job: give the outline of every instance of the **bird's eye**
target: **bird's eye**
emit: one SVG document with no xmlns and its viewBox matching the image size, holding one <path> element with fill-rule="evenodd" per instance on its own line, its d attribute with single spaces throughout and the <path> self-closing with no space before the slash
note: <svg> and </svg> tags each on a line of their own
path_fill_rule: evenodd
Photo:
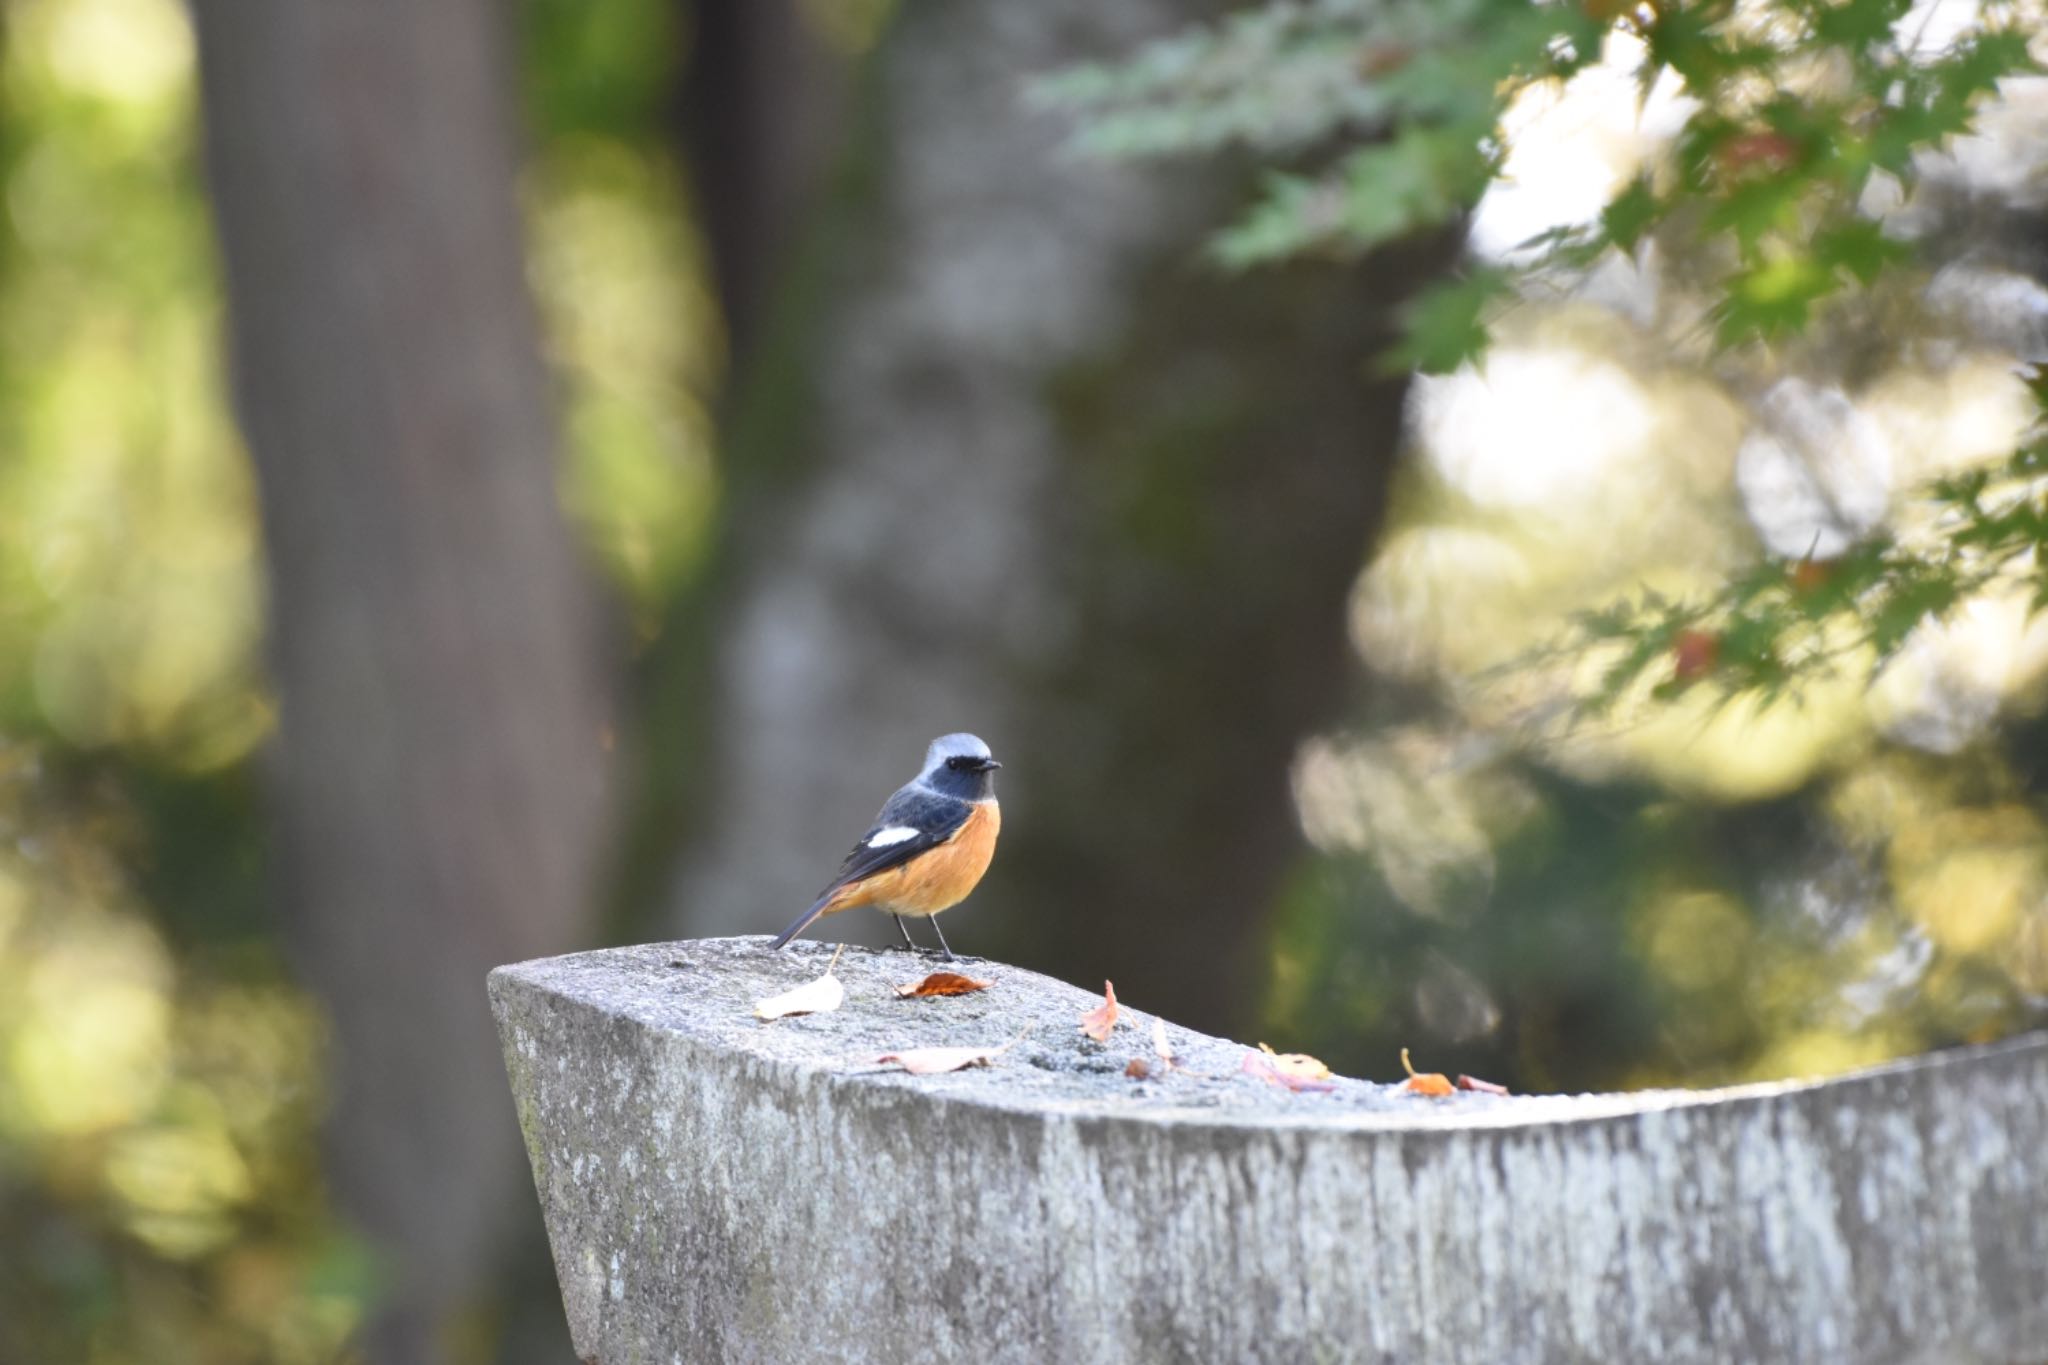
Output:
<svg viewBox="0 0 2048 1365">
<path fill-rule="evenodd" d="M 958 755 L 947 758 L 946 767 L 956 770 L 963 770 L 975 766 L 976 760 L 971 756 Z"/>
</svg>

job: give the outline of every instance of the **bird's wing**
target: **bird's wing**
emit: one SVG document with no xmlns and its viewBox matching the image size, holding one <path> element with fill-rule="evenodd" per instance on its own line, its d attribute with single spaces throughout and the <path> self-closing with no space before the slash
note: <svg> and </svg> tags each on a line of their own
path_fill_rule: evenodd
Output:
<svg viewBox="0 0 2048 1365">
<path fill-rule="evenodd" d="M 965 823 L 973 808 L 968 802 L 909 787 L 898 791 L 884 806 L 870 829 L 848 854 L 825 891 L 873 877 L 951 839 Z"/>
</svg>

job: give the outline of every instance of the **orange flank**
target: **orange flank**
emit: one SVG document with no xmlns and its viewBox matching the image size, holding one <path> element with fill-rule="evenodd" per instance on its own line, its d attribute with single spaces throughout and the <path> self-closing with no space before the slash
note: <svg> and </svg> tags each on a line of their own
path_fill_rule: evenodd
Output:
<svg viewBox="0 0 2048 1365">
<path fill-rule="evenodd" d="M 1000 811 L 995 800 L 978 803 L 952 838 L 909 861 L 839 888 L 825 904 L 821 912 L 827 914 L 854 907 L 873 906 L 893 915 L 929 917 L 954 906 L 971 893 L 990 865 L 1000 827 Z"/>
</svg>

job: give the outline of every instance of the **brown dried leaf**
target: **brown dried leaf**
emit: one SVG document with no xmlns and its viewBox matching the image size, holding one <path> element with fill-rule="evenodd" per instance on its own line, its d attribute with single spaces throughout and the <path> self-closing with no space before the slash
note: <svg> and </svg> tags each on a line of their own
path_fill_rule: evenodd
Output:
<svg viewBox="0 0 2048 1365">
<path fill-rule="evenodd" d="M 1299 1070 L 1283 1070 L 1274 1064 L 1280 1059 L 1276 1054 L 1247 1051 L 1243 1055 L 1240 1068 L 1241 1072 L 1296 1092 L 1327 1092 L 1335 1089 L 1334 1082 L 1306 1074 Z M 1327 1077 L 1330 1073 L 1324 1067 L 1322 1076 Z"/>
<path fill-rule="evenodd" d="M 1149 1078 L 1150 1074 L 1150 1067 L 1146 1059 L 1139 1057 L 1133 1057 L 1127 1064 L 1123 1075 L 1129 1078 L 1141 1080 Z"/>
<path fill-rule="evenodd" d="M 1511 1093 L 1508 1087 L 1461 1073 L 1456 1079 L 1456 1085 L 1458 1089 L 1482 1093 L 1505 1096 Z"/>
<path fill-rule="evenodd" d="M 899 997 L 910 998 L 963 995 L 986 989 L 994 983 L 990 980 L 980 980 L 952 972 L 941 971 L 931 973 L 918 982 L 898 986 L 894 989 Z"/>
<path fill-rule="evenodd" d="M 970 1066 L 985 1065 L 1006 1048 L 930 1047 L 911 1049 L 876 1057 L 877 1064 L 895 1064 L 911 1074 L 922 1075 L 940 1074 L 959 1070 Z"/>
<path fill-rule="evenodd" d="M 796 1015 L 828 1012 L 838 1009 L 844 1000 L 844 987 L 832 973 L 840 954 L 836 952 L 825 974 L 788 991 L 757 1001 L 752 1009 L 755 1016 L 763 1020 L 771 1020 Z"/>
<path fill-rule="evenodd" d="M 1105 1000 L 1103 1005 L 1083 1015 L 1079 1026 L 1082 1032 L 1098 1043 L 1106 1042 L 1117 1021 L 1118 1009 L 1112 983 L 1105 981 Z"/>
</svg>

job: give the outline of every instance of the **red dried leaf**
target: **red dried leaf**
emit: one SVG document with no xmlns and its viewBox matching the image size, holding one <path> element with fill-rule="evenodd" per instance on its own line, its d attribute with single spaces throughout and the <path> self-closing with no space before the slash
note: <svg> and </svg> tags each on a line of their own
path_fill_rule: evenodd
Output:
<svg viewBox="0 0 2048 1365">
<path fill-rule="evenodd" d="M 1716 154 L 1721 163 L 1731 171 L 1745 170 L 1753 167 L 1768 171 L 1778 171 L 1796 161 L 1802 149 L 1798 141 L 1776 130 L 1758 129 L 1734 136 L 1721 145 Z"/>
<path fill-rule="evenodd" d="M 974 979 L 957 973 L 942 971 L 931 973 L 918 982 L 901 985 L 895 988 L 898 997 L 909 998 L 963 995 L 986 989 L 994 983 L 989 980 Z"/>
<path fill-rule="evenodd" d="M 1803 559 L 1793 565 L 1790 575 L 1791 584 L 1795 593 L 1803 596 L 1816 591 L 1827 584 L 1834 572 L 1834 562 L 1825 560 Z"/>
<path fill-rule="evenodd" d="M 1140 1080 L 1147 1079 L 1150 1075 L 1150 1067 L 1145 1058 L 1135 1057 L 1128 1062 L 1124 1072 L 1126 1077 Z"/>
<path fill-rule="evenodd" d="M 1098 1043 L 1106 1042 L 1117 1021 L 1118 1009 L 1112 983 L 1105 981 L 1105 1003 L 1096 1009 L 1084 1013 L 1079 1026 L 1082 1032 Z"/>
<path fill-rule="evenodd" d="M 1470 1076 L 1462 1073 L 1456 1079 L 1457 1089 L 1482 1093 L 1505 1096 L 1511 1093 L 1508 1088 L 1502 1085 Z"/>
<path fill-rule="evenodd" d="M 1673 646 L 1674 677 L 1683 683 L 1693 681 L 1711 672 L 1718 660 L 1721 639 L 1716 634 L 1698 629 L 1686 629 L 1678 633 Z"/>
</svg>

